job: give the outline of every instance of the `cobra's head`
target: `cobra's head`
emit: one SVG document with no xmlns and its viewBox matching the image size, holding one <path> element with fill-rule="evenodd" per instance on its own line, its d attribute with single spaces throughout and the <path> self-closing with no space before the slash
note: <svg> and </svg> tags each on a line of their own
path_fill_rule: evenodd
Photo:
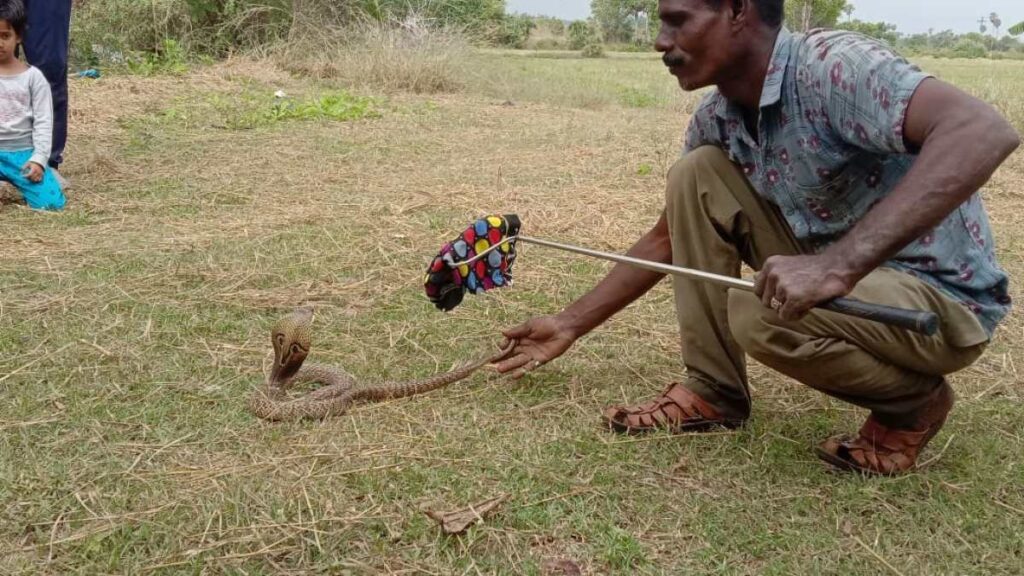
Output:
<svg viewBox="0 0 1024 576">
<path fill-rule="evenodd" d="M 274 364 L 270 375 L 269 384 L 276 386 L 285 386 L 294 377 L 301 367 L 310 350 L 311 344 L 311 329 L 313 318 L 313 309 L 308 307 L 298 309 L 278 321 L 272 329 L 272 342 L 274 350 Z"/>
</svg>

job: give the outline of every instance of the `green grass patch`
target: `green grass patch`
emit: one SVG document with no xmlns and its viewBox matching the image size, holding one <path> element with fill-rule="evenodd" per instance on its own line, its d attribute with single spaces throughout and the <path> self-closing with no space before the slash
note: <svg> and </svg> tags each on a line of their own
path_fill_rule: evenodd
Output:
<svg viewBox="0 0 1024 576">
<path fill-rule="evenodd" d="M 356 96 L 344 91 L 340 90 L 326 94 L 305 99 L 295 99 L 285 96 L 275 96 L 256 95 L 247 100 L 248 110 L 239 110 L 233 106 L 218 106 L 225 119 L 227 127 L 234 129 L 251 129 L 269 126 L 280 122 L 293 121 L 348 121 L 369 118 L 379 118 L 381 114 L 377 99 Z"/>
</svg>

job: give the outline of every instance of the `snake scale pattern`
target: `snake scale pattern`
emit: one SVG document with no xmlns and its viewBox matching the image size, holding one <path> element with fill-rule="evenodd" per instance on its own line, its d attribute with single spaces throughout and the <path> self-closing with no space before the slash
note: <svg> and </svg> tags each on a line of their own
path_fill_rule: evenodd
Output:
<svg viewBox="0 0 1024 576">
<path fill-rule="evenodd" d="M 427 378 L 402 382 L 389 382 L 373 386 L 357 386 L 353 378 L 339 367 L 315 364 L 303 365 L 311 347 L 312 309 L 303 307 L 280 319 L 274 326 L 271 335 L 274 351 L 274 365 L 265 384 L 254 391 L 249 400 L 249 409 L 256 416 L 267 421 L 296 421 L 305 419 L 320 420 L 344 414 L 355 401 L 381 401 L 406 397 L 433 391 L 468 377 L 484 365 L 499 361 L 508 355 L 515 343 L 510 343 L 502 350 L 446 373 Z M 303 396 L 292 399 L 287 392 L 290 388 L 299 383 L 317 383 L 323 386 Z"/>
</svg>

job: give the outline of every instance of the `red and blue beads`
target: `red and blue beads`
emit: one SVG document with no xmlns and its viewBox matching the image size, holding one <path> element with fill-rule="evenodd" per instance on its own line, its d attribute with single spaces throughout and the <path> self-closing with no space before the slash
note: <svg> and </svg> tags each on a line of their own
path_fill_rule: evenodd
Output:
<svg viewBox="0 0 1024 576">
<path fill-rule="evenodd" d="M 514 215 L 499 216 L 491 215 L 478 220 L 452 241 L 445 244 L 431 262 L 424 280 L 425 291 L 429 299 L 440 309 L 446 311 L 452 310 L 461 303 L 465 292 L 479 294 L 500 287 L 511 285 L 512 281 L 511 269 L 516 256 L 515 241 L 504 241 L 518 234 L 521 226 L 519 218 Z M 495 246 L 499 247 L 472 264 L 464 264 Z"/>
</svg>

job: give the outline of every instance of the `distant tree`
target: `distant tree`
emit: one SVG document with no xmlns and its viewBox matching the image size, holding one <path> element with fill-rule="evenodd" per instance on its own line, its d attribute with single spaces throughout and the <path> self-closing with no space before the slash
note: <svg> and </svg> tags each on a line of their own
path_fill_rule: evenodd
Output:
<svg viewBox="0 0 1024 576">
<path fill-rule="evenodd" d="M 892 46 L 896 45 L 899 39 L 896 25 L 884 22 L 865 22 L 858 20 L 837 24 L 837 28 L 853 31 L 874 38 L 884 41 Z"/>
<path fill-rule="evenodd" d="M 1014 37 L 1008 36 L 1004 36 L 998 40 L 995 46 L 995 50 L 1002 52 L 1020 52 L 1024 51 L 1024 43 Z"/>
<path fill-rule="evenodd" d="M 995 36 L 998 38 L 1000 35 L 1000 29 L 1002 25 L 1002 21 L 996 12 L 992 12 L 989 16 L 989 20 L 992 24 L 995 29 Z"/>
<path fill-rule="evenodd" d="M 853 21 L 852 15 L 855 11 L 855 7 L 851 4 L 847 4 L 842 11 L 846 16 L 848 22 Z"/>
<path fill-rule="evenodd" d="M 591 0 L 591 9 L 594 19 L 600 28 L 605 40 L 613 42 L 650 42 L 650 29 L 656 21 L 657 9 L 657 0 Z"/>
<path fill-rule="evenodd" d="M 581 50 L 589 44 L 594 42 L 596 38 L 593 28 L 587 21 L 578 20 L 571 23 L 568 29 L 569 47 L 572 50 Z"/>
<path fill-rule="evenodd" d="M 934 48 L 942 49 L 951 48 L 956 42 L 958 38 L 956 34 L 951 30 L 945 30 L 931 36 L 931 41 Z"/>
<path fill-rule="evenodd" d="M 529 16 L 520 14 L 512 14 L 504 17 L 502 21 L 501 26 L 497 29 L 495 41 L 499 45 L 517 49 L 521 49 L 525 47 L 531 31 L 537 26 L 534 19 Z"/>
<path fill-rule="evenodd" d="M 902 46 L 911 51 L 916 52 L 923 52 L 931 48 L 931 35 L 922 33 L 906 36 L 902 42 Z"/>
<path fill-rule="evenodd" d="M 849 3 L 845 0 L 791 0 L 786 2 L 786 19 L 790 27 L 801 31 L 805 31 L 815 28 L 832 28 L 836 26 L 841 15 L 848 11 Z"/>
</svg>

